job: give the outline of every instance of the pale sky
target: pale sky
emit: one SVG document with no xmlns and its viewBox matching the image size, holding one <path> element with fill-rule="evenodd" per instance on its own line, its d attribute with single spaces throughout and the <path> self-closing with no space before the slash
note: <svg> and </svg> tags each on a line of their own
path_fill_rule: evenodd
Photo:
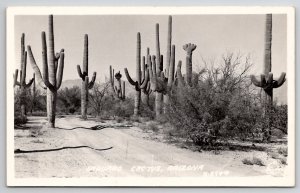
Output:
<svg viewBox="0 0 300 193">
<path fill-rule="evenodd" d="M 82 65 L 83 55 L 83 42 L 84 34 L 89 34 L 89 76 L 95 71 L 97 72 L 97 80 L 104 81 L 104 78 L 109 76 L 109 65 L 112 65 L 114 69 L 119 70 L 124 75 L 123 69 L 127 67 L 132 77 L 135 77 L 136 53 L 136 37 L 137 31 L 141 33 L 142 56 L 146 54 L 146 48 L 150 47 L 151 54 L 155 54 L 155 24 L 160 23 L 160 38 L 161 54 L 166 55 L 167 29 L 168 15 L 159 16 L 129 15 L 107 16 L 64 16 L 54 15 L 54 25 L 55 45 L 56 53 L 63 47 L 65 50 L 65 67 L 63 80 L 74 79 L 78 79 L 76 64 Z M 220 58 L 224 54 L 228 52 L 241 53 L 246 55 L 250 54 L 254 65 L 251 73 L 259 75 L 262 71 L 263 64 L 264 44 L 264 29 L 265 15 L 173 15 L 173 35 L 172 44 L 176 44 L 176 63 L 181 59 L 185 65 L 185 52 L 181 47 L 187 43 L 193 43 L 197 45 L 197 49 L 193 53 L 193 69 L 196 71 L 202 64 L 201 56 L 208 60 Z M 21 34 L 25 33 L 25 41 L 26 45 L 31 45 L 34 56 L 41 70 L 42 70 L 41 32 L 45 30 L 48 39 L 48 16 L 23 16 L 15 16 L 15 54 L 16 68 L 20 68 L 20 42 Z M 287 50 L 287 19 L 286 15 L 273 15 L 272 67 L 275 78 L 279 76 L 281 72 L 286 72 Z M 27 75 L 27 79 L 31 78 L 33 73 L 30 62 L 28 59 Z M 185 69 L 183 64 L 183 73 L 185 73 Z"/>
</svg>

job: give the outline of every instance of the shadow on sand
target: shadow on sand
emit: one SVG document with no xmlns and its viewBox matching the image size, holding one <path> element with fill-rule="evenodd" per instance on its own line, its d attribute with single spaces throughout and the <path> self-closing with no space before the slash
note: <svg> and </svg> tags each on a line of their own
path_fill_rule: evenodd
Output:
<svg viewBox="0 0 300 193">
<path fill-rule="evenodd" d="M 132 127 L 132 125 L 95 125 L 97 126 L 89 127 L 76 127 L 68 129 L 66 128 L 61 128 L 57 127 L 54 129 L 69 130 L 83 129 L 90 130 L 101 130 L 107 128 L 116 128 L 123 129 Z"/>
<path fill-rule="evenodd" d="M 97 149 L 89 146 L 68 146 L 64 147 L 51 149 L 35 150 L 27 150 L 15 149 L 14 152 L 15 154 L 26 153 L 36 153 L 49 152 L 62 150 L 67 149 L 72 149 L 87 148 L 98 151 L 104 151 L 112 149 L 114 147 L 105 148 L 101 149 Z"/>
</svg>

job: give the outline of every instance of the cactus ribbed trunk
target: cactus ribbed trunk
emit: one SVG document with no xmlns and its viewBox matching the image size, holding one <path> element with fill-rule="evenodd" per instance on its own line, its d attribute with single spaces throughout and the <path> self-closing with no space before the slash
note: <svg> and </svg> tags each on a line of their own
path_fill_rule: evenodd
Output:
<svg viewBox="0 0 300 193">
<path fill-rule="evenodd" d="M 159 78 L 161 76 L 161 72 L 163 69 L 163 64 L 161 60 L 160 49 L 159 31 L 159 24 L 156 24 L 156 73 Z M 163 102 L 163 93 L 161 92 L 156 91 L 155 96 L 155 109 L 156 117 L 158 117 L 162 114 Z"/>
<path fill-rule="evenodd" d="M 172 85 L 174 81 L 175 67 L 175 45 L 172 45 L 172 49 L 171 53 L 170 60 L 169 59 L 170 63 L 168 69 L 168 79 L 167 86 L 168 90 L 166 95 L 164 95 L 164 113 L 167 113 L 168 111 L 169 100 L 170 96 L 169 96 L 170 94 Z"/>
<path fill-rule="evenodd" d="M 266 25 L 265 34 L 265 38 L 264 63 L 264 74 L 266 74 L 266 75 L 270 73 L 272 69 L 271 68 L 272 64 L 271 59 L 272 59 L 271 55 L 272 39 L 272 14 L 267 14 L 266 16 L 265 27 Z M 265 94 L 265 103 L 266 107 L 264 108 L 270 108 L 268 107 L 272 106 L 273 100 L 273 88 L 269 89 L 265 89 L 264 96 Z M 264 110 L 267 111 L 267 109 Z"/>
<path fill-rule="evenodd" d="M 141 68 L 141 36 L 139 31 L 137 34 L 137 40 L 136 59 L 136 81 L 133 80 L 130 75 L 127 68 L 124 68 L 124 71 L 127 79 L 130 84 L 135 87 L 136 93 L 135 92 L 134 111 L 134 115 L 132 116 L 139 116 L 140 114 L 141 93 L 142 89 L 146 88 L 148 84 L 149 80 L 149 73 L 146 73 L 142 75 Z M 144 77 L 142 81 L 141 75 L 142 76 Z M 144 66 L 143 69 L 145 69 Z"/>
<path fill-rule="evenodd" d="M 50 16 L 49 19 L 49 27 L 48 25 L 49 33 L 49 52 L 48 54 L 49 58 L 48 62 L 49 80 L 50 84 L 56 87 L 56 79 L 55 60 L 54 41 L 53 21 L 53 16 Z M 56 106 L 57 90 L 53 90 L 51 91 L 48 87 L 47 89 L 47 93 L 48 119 L 48 123 L 50 127 L 55 127 Z"/>
<path fill-rule="evenodd" d="M 88 84 L 89 80 L 87 76 L 85 79 L 85 81 L 82 81 L 81 97 L 81 113 L 82 119 L 87 119 L 87 112 L 88 96 Z"/>
<path fill-rule="evenodd" d="M 21 113 L 21 117 L 24 118 L 26 117 L 26 100 L 25 102 L 26 98 L 26 92 L 24 87 L 21 87 L 20 92 L 21 92 L 20 95 L 22 97 L 20 97 Z"/>
<path fill-rule="evenodd" d="M 139 32 L 137 35 L 137 40 L 136 61 L 136 80 L 138 85 L 141 85 L 141 37 Z M 140 113 L 139 109 L 140 109 L 141 94 L 141 90 L 140 89 L 136 89 L 135 99 L 134 108 L 134 116 L 138 116 Z"/>
<path fill-rule="evenodd" d="M 159 92 L 156 92 L 155 99 L 155 107 L 156 117 L 157 117 L 162 114 L 163 100 L 163 94 Z"/>
<path fill-rule="evenodd" d="M 37 65 L 30 46 L 26 47 L 28 48 L 29 57 L 34 71 L 40 85 L 41 86 L 46 89 L 47 87 L 47 110 L 48 126 L 54 129 L 55 125 L 56 106 L 57 96 L 57 91 L 60 87 L 62 82 L 63 77 L 64 61 L 64 49 L 55 55 L 54 40 L 53 18 L 53 14 L 49 16 L 48 25 L 49 31 L 48 48 L 47 46 L 46 37 L 46 33 L 42 31 L 42 50 L 43 72 L 43 77 L 40 70 Z"/>
<path fill-rule="evenodd" d="M 55 126 L 56 107 L 57 94 L 56 90 L 55 92 L 52 92 L 48 87 L 47 89 L 47 115 L 48 123 L 48 127 L 54 128 Z"/>
<path fill-rule="evenodd" d="M 96 72 L 93 73 L 93 76 L 91 81 L 89 83 L 88 68 L 88 35 L 86 34 L 85 33 L 84 40 L 83 58 L 82 71 L 80 65 L 77 65 L 77 69 L 79 77 L 82 79 L 81 98 L 81 118 L 85 120 L 87 119 L 87 115 L 88 97 L 88 90 L 92 88 L 94 84 L 96 77 Z"/>
<path fill-rule="evenodd" d="M 149 101 L 149 94 L 147 94 L 143 92 L 142 93 L 142 98 L 141 96 L 142 102 L 142 103 L 149 107 L 150 106 Z"/>
<path fill-rule="evenodd" d="M 26 107 L 27 101 L 25 100 L 29 100 L 27 98 L 27 92 L 26 94 L 27 89 L 29 89 L 32 84 L 34 80 L 34 78 L 32 78 L 26 85 L 26 78 L 27 60 L 27 53 L 25 50 L 25 34 L 23 33 L 21 37 L 21 63 L 20 78 L 18 82 L 17 78 L 18 80 L 18 74 L 19 70 L 17 69 L 15 70 L 14 79 L 14 86 L 19 86 L 20 90 L 20 110 L 21 116 L 22 118 L 26 118 Z"/>
<path fill-rule="evenodd" d="M 188 52 L 186 56 L 186 81 L 187 85 L 192 86 L 192 52 Z"/>
<path fill-rule="evenodd" d="M 168 25 L 168 29 L 167 44 L 167 55 L 166 60 L 167 58 L 166 65 L 167 65 L 166 68 L 166 76 L 170 75 L 169 74 L 169 70 L 171 55 L 172 38 L 172 16 L 169 16 Z"/>
<path fill-rule="evenodd" d="M 265 32 L 265 37 L 264 64 L 264 74 L 268 74 L 271 72 L 272 60 L 271 52 L 272 44 L 272 14 L 268 14 L 266 15 Z M 264 92 L 264 109 L 263 116 L 266 120 L 266 125 L 265 125 L 263 133 L 264 133 L 263 137 L 263 141 L 270 141 L 272 133 L 271 134 L 271 129 L 272 119 L 268 118 L 273 104 L 273 88 L 269 88 L 271 89 L 265 89 Z"/>
<path fill-rule="evenodd" d="M 272 71 L 271 66 L 271 55 L 272 37 L 272 14 L 268 14 L 266 15 L 265 28 L 266 26 L 265 33 L 265 40 L 264 61 L 264 74 L 267 74 Z"/>
<path fill-rule="evenodd" d="M 280 77 L 277 79 L 273 79 L 273 74 L 271 71 L 272 61 L 271 53 L 272 55 L 271 47 L 272 49 L 272 14 L 268 14 L 266 15 L 265 26 L 265 31 L 264 54 L 264 66 L 263 73 L 261 76 L 261 80 L 258 80 L 255 76 L 251 75 L 251 80 L 252 82 L 255 86 L 263 88 L 264 92 L 263 111 L 263 119 L 265 119 L 265 125 L 263 128 L 263 141 L 265 141 L 269 142 L 271 138 L 271 133 L 272 121 L 271 114 L 273 103 L 273 89 L 275 88 L 279 88 L 285 81 L 285 79 L 286 73 L 282 73 Z"/>
</svg>

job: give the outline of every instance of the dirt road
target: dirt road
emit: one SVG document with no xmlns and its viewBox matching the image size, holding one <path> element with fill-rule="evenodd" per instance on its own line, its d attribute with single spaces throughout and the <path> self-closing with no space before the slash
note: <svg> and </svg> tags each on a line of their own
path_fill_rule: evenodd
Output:
<svg viewBox="0 0 300 193">
<path fill-rule="evenodd" d="M 147 136 L 148 134 L 139 128 L 135 127 L 121 127 L 92 130 L 88 128 L 98 125 L 117 124 L 111 122 L 101 123 L 93 121 L 83 121 L 73 116 L 71 117 L 57 118 L 56 129 L 48 129 L 42 126 L 46 122 L 45 118 L 33 117 L 29 117 L 29 121 L 25 128 L 19 129 L 15 129 L 15 149 L 19 149 L 15 154 L 15 165 L 16 177 L 111 177 L 134 176 L 204 176 L 212 175 L 215 176 L 235 176 L 282 175 L 283 168 L 279 167 L 277 161 L 269 158 L 265 152 L 251 151 L 253 152 L 224 151 L 217 155 L 210 152 L 195 152 L 168 144 L 151 140 Z M 259 157 L 268 164 L 265 166 L 255 166 L 244 165 L 241 160 L 250 156 Z M 270 167 L 276 168 L 270 173 Z"/>
</svg>

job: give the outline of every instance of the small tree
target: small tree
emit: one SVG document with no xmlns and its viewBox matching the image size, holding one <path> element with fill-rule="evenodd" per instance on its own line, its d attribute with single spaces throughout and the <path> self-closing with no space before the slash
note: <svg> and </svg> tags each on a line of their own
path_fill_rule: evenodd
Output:
<svg viewBox="0 0 300 193">
<path fill-rule="evenodd" d="M 89 96 L 91 104 L 91 107 L 98 117 L 101 113 L 104 106 L 105 100 L 105 98 L 109 92 L 110 84 L 109 82 L 106 83 L 102 84 L 98 83 L 94 84 L 93 89 L 92 87 L 91 92 Z"/>
</svg>

